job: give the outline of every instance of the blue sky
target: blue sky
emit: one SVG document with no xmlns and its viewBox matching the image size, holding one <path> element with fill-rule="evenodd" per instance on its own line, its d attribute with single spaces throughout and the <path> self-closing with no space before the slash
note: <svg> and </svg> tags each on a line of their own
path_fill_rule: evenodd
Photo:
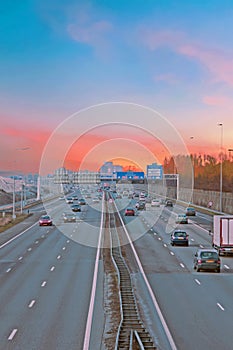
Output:
<svg viewBox="0 0 233 350">
<path fill-rule="evenodd" d="M 209 149 L 215 153 L 219 146 L 219 131 L 216 123 L 222 122 L 224 126 L 224 148 L 233 147 L 232 132 L 233 90 L 233 46 L 232 42 L 233 22 L 233 1 L 170 1 L 166 0 L 106 1 L 60 1 L 31 0 L 22 1 L 14 0 L 14 8 L 10 2 L 1 2 L 0 7 L 0 91 L 1 111 L 3 123 L 1 146 L 9 151 L 7 158 L 11 158 L 15 147 L 29 142 L 32 149 L 42 133 L 41 141 L 41 151 L 49 134 L 70 115 L 85 107 L 104 102 L 115 101 L 135 102 L 154 108 L 164 115 L 177 129 L 188 144 L 191 135 L 195 137 L 195 152 L 205 152 Z M 27 139 L 26 135 L 19 135 L 22 130 L 27 130 L 31 137 Z M 12 140 L 12 149 L 9 149 L 9 136 Z M 0 161 L 4 164 L 5 156 Z M 194 147 L 193 143 L 187 146 Z"/>
</svg>

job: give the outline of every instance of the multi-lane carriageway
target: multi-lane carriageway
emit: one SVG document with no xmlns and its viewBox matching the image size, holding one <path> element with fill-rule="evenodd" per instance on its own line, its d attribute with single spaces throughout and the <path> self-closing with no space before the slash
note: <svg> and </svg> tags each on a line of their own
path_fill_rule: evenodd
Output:
<svg viewBox="0 0 233 350">
<path fill-rule="evenodd" d="M 39 227 L 38 221 L 33 223 L 41 212 L 42 208 L 35 209 L 35 214 L 22 224 L 14 229 L 15 238 L 1 235 L 0 258 L 0 316 L 1 320 L 0 335 L 0 349 L 37 349 L 113 349 L 108 340 L 114 327 L 111 323 L 111 302 L 105 299 L 113 297 L 108 291 L 110 278 L 104 271 L 103 254 L 100 248 L 103 224 L 102 203 L 86 205 L 76 223 L 63 224 L 59 219 L 64 211 L 65 202 L 56 200 L 51 203 L 52 216 L 58 220 L 59 225 L 50 227 Z M 132 240 L 133 252 L 129 245 L 123 246 L 122 251 L 129 268 L 135 295 L 142 318 L 158 349 L 164 350 L 175 349 L 215 349 L 230 350 L 233 345 L 232 319 L 233 311 L 233 257 L 222 257 L 222 268 L 220 274 L 204 272 L 198 273 L 193 270 L 193 256 L 197 247 L 211 247 L 211 238 L 208 233 L 211 223 L 210 218 L 200 213 L 190 221 L 189 225 L 183 225 L 190 237 L 190 247 L 171 247 L 170 242 L 170 235 L 169 231 L 174 224 L 174 211 L 182 211 L 182 208 L 152 208 L 148 206 L 146 211 L 141 211 L 137 217 L 123 217 L 125 228 Z M 130 200 L 123 198 L 115 201 L 121 213 Z M 91 236 L 91 245 L 83 244 L 85 238 Z M 118 295 L 118 291 L 114 290 L 114 296 Z M 59 232 L 62 227 L 65 234 Z"/>
</svg>

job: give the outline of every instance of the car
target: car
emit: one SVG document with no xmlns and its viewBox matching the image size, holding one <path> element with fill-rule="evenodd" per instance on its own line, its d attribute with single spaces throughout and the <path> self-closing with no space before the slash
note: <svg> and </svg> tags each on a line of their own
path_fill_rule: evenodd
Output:
<svg viewBox="0 0 233 350">
<path fill-rule="evenodd" d="M 78 204 L 81 205 L 86 205 L 86 202 L 84 198 L 80 198 L 78 201 Z"/>
<path fill-rule="evenodd" d="M 43 215 L 39 220 L 39 226 L 52 226 L 53 224 L 51 217 L 48 215 Z"/>
<path fill-rule="evenodd" d="M 69 204 L 73 204 L 73 198 L 71 197 L 67 197 L 66 199 L 66 203 Z"/>
<path fill-rule="evenodd" d="M 73 195 L 72 197 L 73 201 L 74 201 L 78 200 L 78 196 L 77 195 Z"/>
<path fill-rule="evenodd" d="M 63 219 L 64 223 L 71 222 L 76 222 L 76 218 L 75 214 L 69 212 L 65 212 L 64 214 L 63 212 Z"/>
<path fill-rule="evenodd" d="M 158 199 L 152 199 L 151 203 L 151 207 L 160 207 L 160 200 Z"/>
<path fill-rule="evenodd" d="M 135 214 L 135 210 L 132 208 L 126 208 L 125 211 L 125 216 L 134 216 Z"/>
<path fill-rule="evenodd" d="M 221 261 L 217 250 L 212 248 L 201 248 L 203 249 L 198 249 L 194 257 L 194 269 L 198 272 L 202 270 L 213 270 L 219 273 L 221 269 Z"/>
<path fill-rule="evenodd" d="M 181 230 L 175 230 L 171 235 L 171 244 L 172 246 L 177 245 L 183 245 L 188 246 L 189 244 L 189 237 L 187 233 L 185 231 Z"/>
<path fill-rule="evenodd" d="M 173 207 L 173 202 L 170 200 L 166 200 L 165 205 L 165 207 Z"/>
<path fill-rule="evenodd" d="M 92 202 L 95 203 L 99 203 L 100 199 L 97 197 L 93 197 Z"/>
<path fill-rule="evenodd" d="M 71 207 L 72 211 L 75 212 L 81 212 L 81 206 L 78 204 L 73 204 Z"/>
<path fill-rule="evenodd" d="M 188 219 L 186 215 L 187 214 L 178 214 L 176 218 L 176 223 L 179 224 L 188 224 Z"/>
<path fill-rule="evenodd" d="M 195 208 L 191 207 L 187 207 L 186 210 L 186 215 L 189 216 L 195 216 L 196 215 L 196 211 Z"/>
<path fill-rule="evenodd" d="M 144 201 L 140 201 L 136 203 L 135 206 L 137 210 L 145 210 L 146 206 L 145 207 L 145 202 Z"/>
</svg>

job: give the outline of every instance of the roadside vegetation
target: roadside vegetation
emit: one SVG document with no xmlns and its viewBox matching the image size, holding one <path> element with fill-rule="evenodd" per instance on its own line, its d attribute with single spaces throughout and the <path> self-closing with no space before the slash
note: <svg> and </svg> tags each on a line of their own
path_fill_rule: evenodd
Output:
<svg viewBox="0 0 233 350">
<path fill-rule="evenodd" d="M 21 222 L 29 216 L 32 214 L 17 214 L 16 218 L 14 219 L 12 219 L 12 215 L 11 213 L 7 213 L 6 212 L 5 217 L 0 217 L 0 233 L 1 233 L 15 225 Z"/>
<path fill-rule="evenodd" d="M 219 155 L 217 158 L 210 155 L 203 155 L 191 154 L 191 157 L 179 155 L 175 157 L 165 158 L 163 166 L 165 174 L 172 174 L 176 173 L 176 166 L 179 165 L 179 169 L 183 169 L 184 171 L 180 178 L 180 185 L 184 187 L 187 181 L 185 174 L 185 168 L 190 161 L 193 167 L 194 179 L 194 188 L 198 189 L 214 191 L 219 191 L 219 181 L 220 175 L 221 157 L 222 159 L 222 164 L 223 186 L 223 192 L 233 192 L 233 160 L 232 156 L 228 156 L 225 154 Z"/>
</svg>

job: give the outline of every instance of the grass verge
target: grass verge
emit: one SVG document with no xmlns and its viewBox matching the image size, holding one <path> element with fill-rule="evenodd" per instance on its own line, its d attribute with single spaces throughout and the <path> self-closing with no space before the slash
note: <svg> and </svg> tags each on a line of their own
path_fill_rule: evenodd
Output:
<svg viewBox="0 0 233 350">
<path fill-rule="evenodd" d="M 15 217 L 14 221 L 10 215 L 6 215 L 4 218 L 0 218 L 0 233 L 4 232 L 5 231 L 10 228 L 26 219 L 28 217 L 32 215 L 33 214 L 20 214 Z"/>
</svg>

